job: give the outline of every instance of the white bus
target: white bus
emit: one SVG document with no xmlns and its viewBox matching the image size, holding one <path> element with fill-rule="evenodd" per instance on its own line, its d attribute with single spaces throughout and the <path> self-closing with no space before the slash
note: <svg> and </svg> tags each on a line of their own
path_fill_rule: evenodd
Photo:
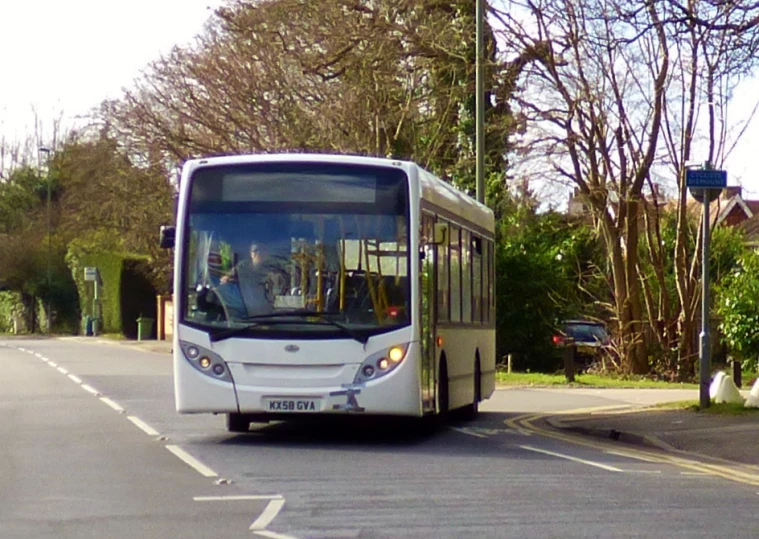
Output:
<svg viewBox="0 0 759 539">
<path fill-rule="evenodd" d="M 251 424 L 311 414 L 361 414 L 420 417 L 461 409 L 475 415 L 480 401 L 489 397 L 495 389 L 494 217 L 491 210 L 411 162 L 341 155 L 280 154 L 217 157 L 187 161 L 181 174 L 176 227 L 162 227 L 161 245 L 175 248 L 174 298 L 174 385 L 177 412 L 225 414 L 230 432 L 246 432 Z"/>
</svg>

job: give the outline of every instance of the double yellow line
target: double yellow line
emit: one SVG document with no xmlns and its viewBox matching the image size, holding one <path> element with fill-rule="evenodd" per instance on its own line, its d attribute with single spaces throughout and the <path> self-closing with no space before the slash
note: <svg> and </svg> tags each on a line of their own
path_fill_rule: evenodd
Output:
<svg viewBox="0 0 759 539">
<path fill-rule="evenodd" d="M 712 462 L 699 461 L 700 455 L 672 448 L 668 450 L 644 450 L 627 445 L 593 440 L 585 436 L 563 432 L 557 428 L 546 428 L 535 425 L 535 422 L 559 416 L 599 412 L 636 413 L 627 406 L 607 406 L 554 412 L 523 414 L 503 421 L 507 427 L 523 434 L 535 434 L 598 450 L 604 452 L 644 461 L 673 465 L 694 472 L 754 486 L 759 486 L 759 467 L 730 461 L 714 457 L 708 457 Z"/>
</svg>

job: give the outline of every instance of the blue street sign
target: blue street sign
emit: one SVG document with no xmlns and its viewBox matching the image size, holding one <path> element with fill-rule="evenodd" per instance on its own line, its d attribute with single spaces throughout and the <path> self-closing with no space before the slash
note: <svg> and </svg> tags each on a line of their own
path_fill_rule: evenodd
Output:
<svg viewBox="0 0 759 539">
<path fill-rule="evenodd" d="M 727 186 L 727 172 L 724 170 L 714 170 L 688 169 L 686 172 L 686 186 L 690 188 L 722 189 Z"/>
</svg>

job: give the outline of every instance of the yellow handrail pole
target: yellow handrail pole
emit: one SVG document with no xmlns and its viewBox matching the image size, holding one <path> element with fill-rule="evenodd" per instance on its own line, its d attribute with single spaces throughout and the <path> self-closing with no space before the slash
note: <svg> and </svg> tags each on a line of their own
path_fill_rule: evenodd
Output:
<svg viewBox="0 0 759 539">
<path fill-rule="evenodd" d="M 317 281 L 316 302 L 316 308 L 317 312 L 322 312 L 323 288 L 322 268 L 323 260 L 323 245 L 320 240 L 316 245 L 316 277 Z"/>
</svg>

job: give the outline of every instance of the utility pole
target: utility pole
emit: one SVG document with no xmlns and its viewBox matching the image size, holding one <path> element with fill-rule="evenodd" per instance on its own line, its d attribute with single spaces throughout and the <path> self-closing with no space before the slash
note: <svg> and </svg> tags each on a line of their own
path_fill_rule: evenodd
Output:
<svg viewBox="0 0 759 539">
<path fill-rule="evenodd" d="M 50 163 L 50 155 L 51 151 L 48 147 L 41 146 L 38 150 L 39 154 L 46 153 L 46 175 L 47 193 L 46 216 L 47 223 L 46 227 L 47 235 L 47 284 L 45 298 L 48 325 L 47 330 L 48 334 L 52 332 L 52 316 L 51 301 L 52 279 L 52 261 L 51 224 L 51 186 Z"/>
<path fill-rule="evenodd" d="M 484 204 L 484 153 L 485 149 L 484 132 L 484 65 L 484 20 L 486 16 L 485 0 L 476 0 L 476 108 L 476 149 L 476 200 Z"/>
</svg>

